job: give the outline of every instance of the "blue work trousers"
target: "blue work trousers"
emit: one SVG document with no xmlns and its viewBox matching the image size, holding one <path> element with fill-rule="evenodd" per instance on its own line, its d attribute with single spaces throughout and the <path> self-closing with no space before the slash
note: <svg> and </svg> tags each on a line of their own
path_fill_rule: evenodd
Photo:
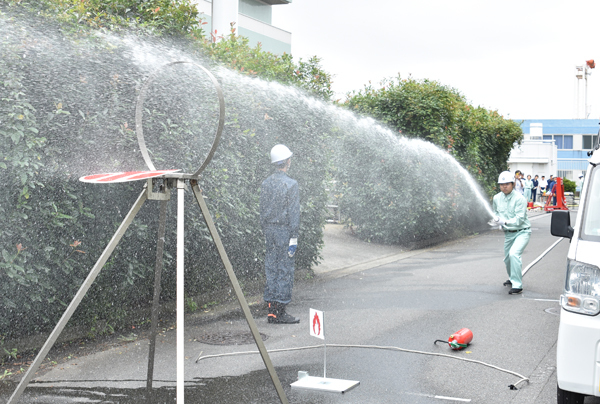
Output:
<svg viewBox="0 0 600 404">
<path fill-rule="evenodd" d="M 287 304 L 291 301 L 294 277 L 294 257 L 290 258 L 288 252 L 290 236 L 288 228 L 283 226 L 264 227 L 266 246 L 265 268 L 266 280 L 264 295 L 264 302 L 277 302 Z"/>
<path fill-rule="evenodd" d="M 512 288 L 522 289 L 522 254 L 530 239 L 531 233 L 531 229 L 514 232 L 505 231 L 505 239 L 504 248 L 505 256 L 504 261 L 509 279 L 512 284 Z"/>
</svg>

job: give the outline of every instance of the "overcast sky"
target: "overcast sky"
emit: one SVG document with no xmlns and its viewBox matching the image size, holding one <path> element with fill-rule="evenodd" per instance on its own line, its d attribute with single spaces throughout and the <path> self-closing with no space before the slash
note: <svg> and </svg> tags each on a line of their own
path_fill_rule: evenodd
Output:
<svg viewBox="0 0 600 404">
<path fill-rule="evenodd" d="M 333 88 L 339 98 L 345 99 L 345 92 L 362 89 L 370 80 L 376 86 L 382 79 L 398 76 L 434 80 L 459 90 L 470 103 L 498 111 L 506 117 L 516 119 L 576 118 L 576 89 L 575 66 L 584 64 L 587 59 L 596 59 L 598 66 L 588 80 L 588 116 L 597 120 L 600 116 L 600 0 L 453 0 L 363 0 L 293 0 L 292 4 L 273 6 L 273 26 L 292 32 L 292 54 L 295 59 L 318 55 L 322 60 L 322 67 L 333 75 Z M 584 79 L 579 92 L 583 95 Z"/>
</svg>

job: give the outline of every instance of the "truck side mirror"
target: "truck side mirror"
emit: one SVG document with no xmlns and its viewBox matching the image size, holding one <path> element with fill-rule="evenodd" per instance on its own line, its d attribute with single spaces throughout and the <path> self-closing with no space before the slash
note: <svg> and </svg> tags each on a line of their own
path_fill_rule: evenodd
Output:
<svg viewBox="0 0 600 404">
<path fill-rule="evenodd" d="M 571 239 L 573 235 L 574 231 L 570 224 L 570 215 L 569 211 L 556 210 L 552 212 L 551 223 L 551 234 L 554 236 L 563 237 Z"/>
</svg>

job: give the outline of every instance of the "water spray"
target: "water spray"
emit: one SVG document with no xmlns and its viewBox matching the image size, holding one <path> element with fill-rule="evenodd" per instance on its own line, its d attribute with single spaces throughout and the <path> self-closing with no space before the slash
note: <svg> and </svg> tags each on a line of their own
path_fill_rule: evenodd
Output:
<svg viewBox="0 0 600 404">
<path fill-rule="evenodd" d="M 176 395 L 178 403 L 184 404 L 184 314 L 185 310 L 184 289 L 184 194 L 187 187 L 186 183 L 190 185 L 229 278 L 254 339 L 282 404 L 289 404 L 283 388 L 270 359 L 248 305 L 232 267 L 198 183 L 198 178 L 213 157 L 220 141 L 225 117 L 225 107 L 223 93 L 217 80 L 208 70 L 201 66 L 188 61 L 176 61 L 162 67 L 169 68 L 176 65 L 191 63 L 208 75 L 216 89 L 219 105 L 219 121 L 210 151 L 203 161 L 199 169 L 192 174 L 180 173 L 181 170 L 156 170 L 145 145 L 142 127 L 142 117 L 143 105 L 147 89 L 156 74 L 149 77 L 140 92 L 137 103 L 136 114 L 136 125 L 139 148 L 150 171 L 100 174 L 84 176 L 79 180 L 89 183 L 108 183 L 145 180 L 146 184 L 123 221 L 67 308 L 59 321 L 9 399 L 8 404 L 13 404 L 18 400 L 77 308 L 83 299 L 139 211 L 147 200 L 160 200 L 160 217 L 155 278 L 160 279 L 163 259 L 162 254 L 166 216 L 166 204 L 170 197 L 172 188 L 177 190 L 177 255 L 176 259 L 177 287 L 177 382 Z M 148 362 L 147 391 L 151 394 L 154 364 L 154 356 L 157 322 L 153 320 Z M 157 319 L 158 306 L 160 291 L 155 289 L 152 318 Z M 158 192 L 153 191 L 158 187 Z"/>
<path fill-rule="evenodd" d="M 468 184 L 464 189 L 463 198 L 472 193 L 478 204 L 484 208 L 490 218 L 494 217 L 489 200 L 486 199 L 477 183 L 465 168 L 448 153 L 431 143 L 421 139 L 400 136 L 371 118 L 358 116 L 354 113 L 331 104 L 327 104 L 308 96 L 296 89 L 284 86 L 275 82 L 265 82 L 241 76 L 222 68 L 219 72 L 226 81 L 230 80 L 253 86 L 258 91 L 292 98 L 304 104 L 310 111 L 314 111 L 332 118 L 332 126 L 337 127 L 344 135 L 339 138 L 344 142 L 355 137 L 360 137 L 364 139 L 365 135 L 374 135 L 368 138 L 366 145 L 372 148 L 377 159 L 384 152 L 391 152 L 390 159 L 401 158 L 402 152 L 410 158 L 420 162 L 434 162 L 434 171 L 446 165 L 458 172 L 461 182 Z M 446 175 L 448 170 L 443 170 Z M 431 171 L 426 168 L 425 171 Z"/>
</svg>

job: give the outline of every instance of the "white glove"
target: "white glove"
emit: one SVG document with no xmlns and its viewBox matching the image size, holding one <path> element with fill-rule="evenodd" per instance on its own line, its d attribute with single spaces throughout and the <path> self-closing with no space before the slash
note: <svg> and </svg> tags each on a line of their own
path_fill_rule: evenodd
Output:
<svg viewBox="0 0 600 404">
<path fill-rule="evenodd" d="M 504 225 L 505 223 L 505 221 L 499 217 L 497 216 L 496 215 L 488 224 L 491 226 L 500 226 L 500 227 Z"/>
<path fill-rule="evenodd" d="M 290 258 L 294 256 L 297 249 L 297 238 L 290 238 L 288 251 L 288 255 Z"/>
</svg>

